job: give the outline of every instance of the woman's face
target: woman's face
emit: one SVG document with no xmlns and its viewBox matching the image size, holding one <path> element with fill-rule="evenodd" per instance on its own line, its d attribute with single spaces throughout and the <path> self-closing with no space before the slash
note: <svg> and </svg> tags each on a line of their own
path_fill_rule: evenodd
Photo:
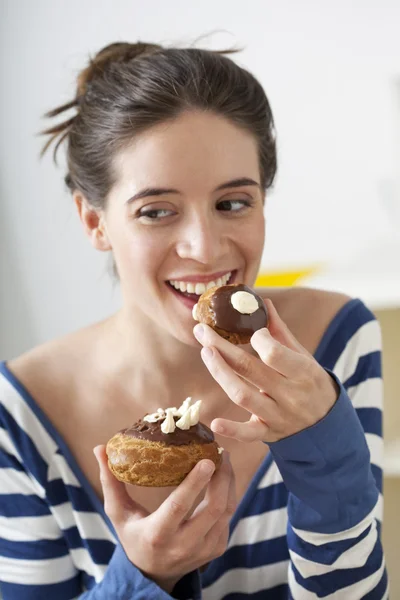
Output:
<svg viewBox="0 0 400 600">
<path fill-rule="evenodd" d="M 263 192 L 261 188 L 257 146 L 253 136 L 233 125 L 223 118 L 209 113 L 187 112 L 172 122 L 160 124 L 142 134 L 126 149 L 118 154 L 114 162 L 116 181 L 110 193 L 104 217 L 108 235 L 118 270 L 125 305 L 137 315 L 143 314 L 182 342 L 197 345 L 192 332 L 193 326 L 192 309 L 200 294 L 209 286 L 234 281 L 253 285 L 258 272 L 264 241 Z"/>
</svg>

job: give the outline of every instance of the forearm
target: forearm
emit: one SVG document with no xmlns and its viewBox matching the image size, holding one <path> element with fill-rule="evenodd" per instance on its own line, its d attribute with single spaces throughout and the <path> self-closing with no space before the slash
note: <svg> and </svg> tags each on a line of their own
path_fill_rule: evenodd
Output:
<svg viewBox="0 0 400 600">
<path fill-rule="evenodd" d="M 200 600 L 201 596 L 200 578 L 197 572 L 190 573 L 177 582 L 173 580 L 156 582 L 148 578 L 135 567 L 128 559 L 122 547 L 118 544 L 102 581 L 92 589 L 80 596 L 81 600 L 105 600 L 111 598 L 123 598 L 135 600 L 166 600 L 190 598 Z"/>
<path fill-rule="evenodd" d="M 294 598 L 303 598 L 307 590 L 311 598 L 321 595 L 338 594 L 335 598 L 361 597 L 370 592 L 372 598 L 383 599 L 387 584 L 382 548 L 379 537 L 379 524 L 376 519 L 379 508 L 379 492 L 372 474 L 368 448 L 360 421 L 344 388 L 340 384 L 340 396 L 329 414 L 313 427 L 271 445 L 271 451 L 289 491 L 288 511 L 289 521 L 287 536 L 292 563 L 289 576 L 291 591 Z"/>
<path fill-rule="evenodd" d="M 190 573 L 177 582 L 168 582 L 171 588 L 167 591 L 162 586 L 163 582 L 156 583 L 143 575 L 128 559 L 122 547 L 118 545 L 102 579 L 87 591 L 83 592 L 80 574 L 75 569 L 69 556 L 51 561 L 43 561 L 43 566 L 40 566 L 41 561 L 35 560 L 34 562 L 15 557 L 7 561 L 11 564 L 7 574 L 2 572 L 1 592 L 3 600 L 34 600 L 45 597 L 56 598 L 60 600 L 72 600 L 78 598 L 82 600 L 107 600 L 121 598 L 125 600 L 166 600 L 191 598 L 197 600 L 201 598 L 200 580 L 197 572 Z"/>
</svg>

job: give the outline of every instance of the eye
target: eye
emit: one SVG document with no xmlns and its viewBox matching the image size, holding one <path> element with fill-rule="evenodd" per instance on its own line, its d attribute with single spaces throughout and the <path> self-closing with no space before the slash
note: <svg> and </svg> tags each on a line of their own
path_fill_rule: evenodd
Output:
<svg viewBox="0 0 400 600">
<path fill-rule="evenodd" d="M 251 206 L 251 202 L 246 199 L 239 200 L 235 199 L 233 200 L 226 200 L 220 201 L 217 205 L 217 209 L 224 212 L 240 212 Z"/>
<path fill-rule="evenodd" d="M 161 208 L 157 209 L 153 208 L 143 209 L 139 210 L 137 214 L 137 218 L 143 218 L 148 221 L 159 221 L 176 214 L 173 210 L 165 208 Z"/>
</svg>

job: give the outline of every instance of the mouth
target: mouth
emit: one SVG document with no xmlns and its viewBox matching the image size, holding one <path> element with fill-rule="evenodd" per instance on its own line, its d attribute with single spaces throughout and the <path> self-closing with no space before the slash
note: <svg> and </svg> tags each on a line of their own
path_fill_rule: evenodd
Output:
<svg viewBox="0 0 400 600">
<path fill-rule="evenodd" d="M 202 277 L 203 281 L 196 280 L 196 277 L 190 277 L 191 281 L 183 280 L 170 280 L 166 281 L 166 284 L 173 294 L 183 302 L 188 308 L 192 309 L 194 305 L 198 302 L 199 297 L 206 291 L 212 287 L 230 284 L 234 282 L 237 274 L 237 270 L 223 272 L 222 274 L 212 275 L 213 279 Z"/>
</svg>

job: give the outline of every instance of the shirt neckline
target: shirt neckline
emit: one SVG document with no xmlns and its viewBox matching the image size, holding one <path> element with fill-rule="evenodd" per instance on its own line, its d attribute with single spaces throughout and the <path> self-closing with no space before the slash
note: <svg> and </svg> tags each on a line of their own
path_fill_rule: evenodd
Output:
<svg viewBox="0 0 400 600">
<path fill-rule="evenodd" d="M 0 363 L 0 372 L 21 396 L 43 426 L 49 435 L 50 435 L 65 458 L 73 473 L 88 496 L 92 504 L 96 510 L 103 518 L 114 536 L 118 539 L 116 531 L 111 521 L 105 512 L 103 505 L 86 476 L 82 470 L 64 439 L 44 412 L 38 405 L 35 400 L 25 387 L 11 371 L 8 367 L 5 360 Z"/>
</svg>

